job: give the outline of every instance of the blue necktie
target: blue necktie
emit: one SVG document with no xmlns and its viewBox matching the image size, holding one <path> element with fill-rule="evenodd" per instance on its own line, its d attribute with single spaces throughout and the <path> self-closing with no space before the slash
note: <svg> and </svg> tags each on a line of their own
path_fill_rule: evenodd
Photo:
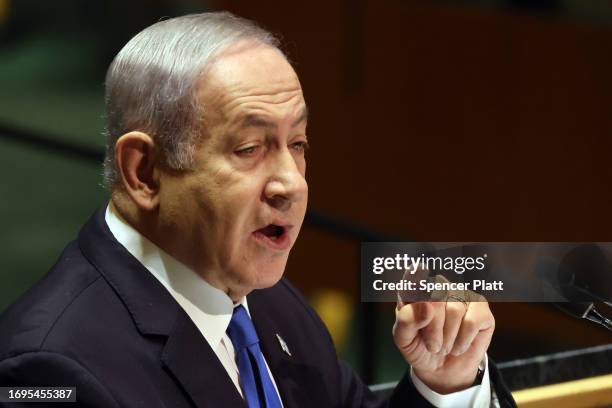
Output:
<svg viewBox="0 0 612 408">
<path fill-rule="evenodd" d="M 235 350 L 240 379 L 245 400 L 249 408 L 281 408 L 281 403 L 278 395 L 270 377 L 259 344 L 259 340 L 253 324 L 244 307 L 241 305 L 234 308 L 233 315 L 228 328 L 227 333 L 232 342 Z"/>
</svg>

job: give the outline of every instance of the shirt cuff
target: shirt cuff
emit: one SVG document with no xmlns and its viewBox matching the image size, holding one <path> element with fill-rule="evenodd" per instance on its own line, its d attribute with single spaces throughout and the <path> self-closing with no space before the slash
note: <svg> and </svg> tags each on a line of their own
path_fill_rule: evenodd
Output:
<svg viewBox="0 0 612 408">
<path fill-rule="evenodd" d="M 484 374 L 481 384 L 454 393 L 446 394 L 440 394 L 432 390 L 419 379 L 415 374 L 413 369 L 410 370 L 410 376 L 415 387 L 422 396 L 431 404 L 438 408 L 465 406 L 482 408 L 489 407 L 491 402 L 491 391 L 488 367 L 488 359 L 486 353 L 483 360 L 484 366 Z"/>
</svg>

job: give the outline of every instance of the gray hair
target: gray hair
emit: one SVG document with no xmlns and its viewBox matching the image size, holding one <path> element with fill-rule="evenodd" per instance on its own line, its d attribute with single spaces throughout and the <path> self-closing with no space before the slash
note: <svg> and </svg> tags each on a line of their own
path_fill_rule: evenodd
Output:
<svg viewBox="0 0 612 408">
<path fill-rule="evenodd" d="M 105 98 L 107 127 L 105 131 L 107 142 L 104 164 L 104 184 L 111 191 L 119 181 L 114 152 L 116 142 L 120 136 L 131 131 L 143 131 L 154 139 L 164 165 L 176 170 L 189 170 L 193 165 L 193 157 L 198 138 L 202 131 L 201 110 L 196 95 L 198 80 L 215 55 L 241 40 L 250 39 L 279 49 L 279 41 L 274 35 L 250 21 L 226 12 L 215 12 L 182 16 L 158 22 L 140 32 L 129 41 L 116 56 L 108 69 L 105 82 L 106 92 Z"/>
</svg>

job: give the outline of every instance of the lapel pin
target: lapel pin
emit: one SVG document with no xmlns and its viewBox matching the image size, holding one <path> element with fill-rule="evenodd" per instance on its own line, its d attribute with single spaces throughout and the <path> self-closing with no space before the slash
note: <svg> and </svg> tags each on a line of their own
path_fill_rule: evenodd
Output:
<svg viewBox="0 0 612 408">
<path fill-rule="evenodd" d="M 292 355 L 287 345 L 287 344 L 281 336 L 277 333 L 276 332 L 276 336 L 280 345 L 281 348 L 287 355 L 292 356 Z"/>
</svg>

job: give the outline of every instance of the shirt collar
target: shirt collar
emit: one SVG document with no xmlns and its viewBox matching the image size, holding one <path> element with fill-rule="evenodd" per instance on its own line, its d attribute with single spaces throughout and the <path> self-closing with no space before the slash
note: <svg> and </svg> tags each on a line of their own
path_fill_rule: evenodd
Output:
<svg viewBox="0 0 612 408">
<path fill-rule="evenodd" d="M 205 338 L 213 350 L 217 348 L 229 325 L 234 307 L 242 304 L 250 316 L 246 296 L 235 304 L 227 294 L 211 285 L 195 272 L 168 254 L 145 237 L 124 220 L 111 203 L 106 208 L 105 219 L 111 232 L 121 245 L 156 277 L 185 311 Z"/>
</svg>

